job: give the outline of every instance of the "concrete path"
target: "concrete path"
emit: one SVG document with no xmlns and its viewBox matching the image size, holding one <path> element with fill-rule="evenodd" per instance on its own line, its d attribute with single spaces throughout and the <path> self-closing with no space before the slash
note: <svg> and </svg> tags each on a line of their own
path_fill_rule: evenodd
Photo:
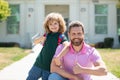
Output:
<svg viewBox="0 0 120 80">
<path fill-rule="evenodd" d="M 32 50 L 38 51 L 35 53 L 31 53 L 27 56 L 19 61 L 16 62 L 7 67 L 0 71 L 0 80 L 26 80 L 26 78 L 28 74 L 28 73 L 32 66 L 39 52 L 39 51 L 35 49 L 37 49 L 39 48 L 35 48 Z M 93 80 L 120 80 L 120 79 L 116 78 L 113 74 L 109 73 L 108 74 L 107 76 L 96 77 L 98 76 L 93 76 Z M 43 47 L 41 45 L 39 49 L 41 48 Z M 36 46 L 38 47 L 40 45 Z M 41 80 L 40 78 L 39 80 Z"/>
<path fill-rule="evenodd" d="M 42 46 L 37 45 L 33 50 L 37 52 L 35 53 L 30 53 L 29 55 L 22 59 L 14 63 L 0 71 L 0 80 L 26 80 L 26 78 L 28 74 L 28 73 L 32 66 L 40 50 L 39 51 L 35 49 L 37 49 L 37 47 L 42 48 Z"/>
</svg>

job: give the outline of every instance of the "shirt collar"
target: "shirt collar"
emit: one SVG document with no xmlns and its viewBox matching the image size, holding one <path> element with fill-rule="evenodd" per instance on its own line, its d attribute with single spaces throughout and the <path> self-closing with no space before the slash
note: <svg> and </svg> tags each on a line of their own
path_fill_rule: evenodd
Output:
<svg viewBox="0 0 120 80">
<path fill-rule="evenodd" d="M 87 44 L 84 42 L 83 41 L 82 48 L 80 51 L 81 54 L 85 54 L 86 52 L 86 50 Z M 72 44 L 70 44 L 70 51 L 71 53 L 75 53 L 74 49 L 73 48 Z"/>
</svg>

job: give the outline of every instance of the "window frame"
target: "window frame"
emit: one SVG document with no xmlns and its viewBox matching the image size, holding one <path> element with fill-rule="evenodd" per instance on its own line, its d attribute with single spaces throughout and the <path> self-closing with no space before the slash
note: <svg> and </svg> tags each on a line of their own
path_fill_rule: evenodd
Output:
<svg viewBox="0 0 120 80">
<path fill-rule="evenodd" d="M 117 8 L 117 33 L 118 33 L 118 35 L 120 35 L 120 21 L 119 21 L 120 19 L 119 19 L 120 18 L 120 8 Z M 119 9 L 119 13 L 118 13 L 118 9 Z M 119 17 L 119 18 L 118 18 Z M 119 19 L 119 20 L 118 19 Z"/>
<path fill-rule="evenodd" d="M 8 19 L 6 20 L 6 32 L 7 34 L 11 34 L 12 35 L 12 34 L 19 34 L 20 33 L 20 4 L 10 4 L 10 6 L 16 6 L 19 10 L 17 11 L 19 13 L 15 15 L 15 14 L 12 14 L 12 12 L 11 12 L 11 16 L 8 17 Z M 12 18 L 14 19 L 14 16 L 16 18 L 15 22 L 12 23 L 12 22 L 8 21 L 11 20 Z M 16 25 L 15 28 L 12 29 L 15 29 L 15 30 L 13 30 L 10 28 L 12 25 Z M 19 19 L 18 21 L 17 19 Z M 9 29 L 11 29 L 10 31 Z M 16 31 L 15 30 L 16 30 Z"/>
<path fill-rule="evenodd" d="M 94 20 L 95 24 L 94 25 L 94 33 L 97 34 L 101 34 L 105 35 L 103 34 L 108 34 L 108 4 L 94 4 L 94 17 L 95 15 Z M 106 6 L 107 10 L 107 12 L 103 14 L 102 12 L 100 13 L 96 13 L 96 6 Z M 104 17 L 105 15 L 106 19 L 106 24 L 104 23 L 96 23 L 96 19 L 98 19 L 95 17 Z M 100 33 L 100 31 L 96 32 L 98 27 L 100 29 L 98 26 L 101 26 L 103 28 L 106 28 L 106 31 Z M 104 27 L 105 26 L 107 27 Z M 102 29 L 103 30 L 105 29 Z"/>
</svg>

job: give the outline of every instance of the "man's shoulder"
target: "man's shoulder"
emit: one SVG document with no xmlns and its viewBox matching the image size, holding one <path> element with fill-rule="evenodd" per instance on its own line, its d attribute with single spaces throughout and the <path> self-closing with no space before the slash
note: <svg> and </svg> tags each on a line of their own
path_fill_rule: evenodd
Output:
<svg viewBox="0 0 120 80">
<path fill-rule="evenodd" d="M 95 51 L 96 49 L 88 44 L 85 43 L 84 45 L 85 47 L 83 48 L 85 48 L 87 52 L 91 53 Z"/>
<path fill-rule="evenodd" d="M 56 51 L 54 57 L 55 57 L 60 53 L 64 46 L 62 45 L 64 44 L 59 44 L 56 49 Z"/>
<path fill-rule="evenodd" d="M 63 44 L 59 44 L 57 47 L 57 49 L 60 49 L 64 47 L 64 45 Z"/>
</svg>

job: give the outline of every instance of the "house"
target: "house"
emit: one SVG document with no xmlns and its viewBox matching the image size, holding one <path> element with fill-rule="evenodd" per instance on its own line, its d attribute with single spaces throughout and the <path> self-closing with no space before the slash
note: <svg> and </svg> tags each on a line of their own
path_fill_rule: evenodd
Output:
<svg viewBox="0 0 120 80">
<path fill-rule="evenodd" d="M 0 22 L 0 42 L 15 42 L 19 43 L 21 47 L 23 47 L 30 48 L 31 46 L 32 41 L 31 39 L 35 34 L 40 32 L 40 36 L 41 35 L 44 33 L 43 24 L 44 19 L 47 14 L 51 12 L 58 12 L 62 14 L 65 19 L 65 20 L 68 24 L 68 22 L 74 20 L 78 20 L 82 22 L 85 26 L 85 37 L 86 41 L 90 43 L 94 43 L 103 42 L 105 37 L 110 37 L 114 38 L 114 46 L 112 47 L 118 47 L 120 46 L 118 38 L 118 31 L 120 34 L 120 8 L 117 8 L 116 6 L 118 2 L 118 0 L 7 0 L 9 3 L 12 11 L 12 15 L 9 17 L 7 21 Z"/>
</svg>

